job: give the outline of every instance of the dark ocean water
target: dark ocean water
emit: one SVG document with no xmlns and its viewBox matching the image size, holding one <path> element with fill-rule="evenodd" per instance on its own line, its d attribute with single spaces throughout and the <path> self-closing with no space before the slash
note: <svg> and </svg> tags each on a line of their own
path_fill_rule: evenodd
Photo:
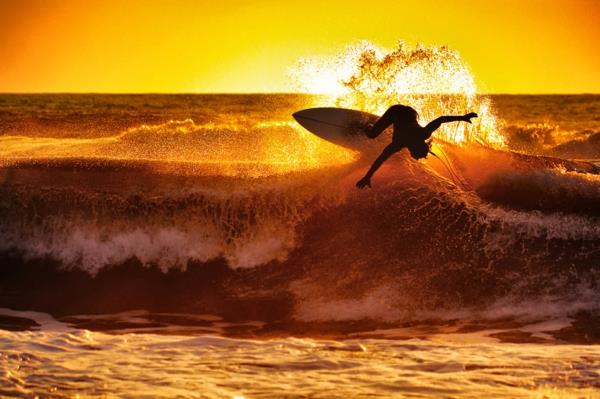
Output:
<svg viewBox="0 0 600 399">
<path fill-rule="evenodd" d="M 0 304 L 1 312 L 0 362 L 5 376 L 0 382 L 0 394 L 28 396 L 129 395 L 137 390 L 163 396 L 256 397 L 290 393 L 292 397 L 327 397 L 373 393 L 383 397 L 410 392 L 425 396 L 478 397 L 484 393 L 515 397 L 593 397 L 600 388 L 600 311 L 600 174 L 600 96 L 490 96 L 491 111 L 469 130 L 442 131 L 435 145 L 446 156 L 452 173 L 435 157 L 417 163 L 403 152 L 391 159 L 373 179 L 373 190 L 361 191 L 353 187 L 375 155 L 361 155 L 321 141 L 295 124 L 290 114 L 305 107 L 334 104 L 328 97 L 300 95 L 71 95 L 0 95 Z M 491 126 L 504 143 L 488 142 L 480 133 Z M 298 385 L 300 375 L 314 383 Z"/>
</svg>

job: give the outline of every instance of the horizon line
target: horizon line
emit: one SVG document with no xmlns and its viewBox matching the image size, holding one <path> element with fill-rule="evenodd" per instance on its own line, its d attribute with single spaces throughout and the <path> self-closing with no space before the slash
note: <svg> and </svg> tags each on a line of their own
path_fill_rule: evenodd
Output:
<svg viewBox="0 0 600 399">
<path fill-rule="evenodd" d="M 68 94 L 89 95 L 302 95 L 325 96 L 339 96 L 339 94 L 323 93 L 295 92 L 278 91 L 268 92 L 175 92 L 156 92 L 152 91 L 146 92 L 125 92 L 91 91 L 42 91 L 38 92 L 30 91 L 25 92 L 13 91 L 0 91 L 0 95 L 64 95 Z M 571 95 L 600 95 L 600 92 L 556 92 L 550 93 L 518 92 L 481 92 L 474 95 L 546 95 L 550 96 Z M 463 93 L 409 93 L 420 95 L 460 95 Z"/>
</svg>

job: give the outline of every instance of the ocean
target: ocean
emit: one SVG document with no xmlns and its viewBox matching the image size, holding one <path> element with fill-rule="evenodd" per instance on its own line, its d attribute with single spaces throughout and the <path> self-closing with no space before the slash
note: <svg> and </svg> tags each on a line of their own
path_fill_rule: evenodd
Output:
<svg viewBox="0 0 600 399">
<path fill-rule="evenodd" d="M 483 397 L 563 398 L 600 397 L 600 95 L 411 96 L 394 100 L 415 105 L 424 124 L 438 114 L 477 111 L 480 117 L 472 124 L 448 125 L 434 135 L 434 156 L 416 163 L 404 150 L 390 159 L 373 178 L 373 189 L 359 190 L 355 186 L 377 154 L 360 154 L 323 141 L 297 125 L 290 114 L 312 106 L 347 106 L 380 113 L 391 102 L 294 94 L 199 95 L 1 94 L 0 103 L 0 397 L 52 398 L 123 397 L 255 398 L 419 397 L 476 398 Z"/>
</svg>

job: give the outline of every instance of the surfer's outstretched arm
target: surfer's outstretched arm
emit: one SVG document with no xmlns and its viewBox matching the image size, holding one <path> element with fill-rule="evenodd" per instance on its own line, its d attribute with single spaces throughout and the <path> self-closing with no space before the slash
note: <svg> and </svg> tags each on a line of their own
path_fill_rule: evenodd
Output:
<svg viewBox="0 0 600 399">
<path fill-rule="evenodd" d="M 370 138 L 375 138 L 381 134 L 387 127 L 393 123 L 395 110 L 394 107 L 390 107 L 372 126 L 367 132 L 367 136 Z"/>
<path fill-rule="evenodd" d="M 435 119 L 425 126 L 425 129 L 427 133 L 427 138 L 444 123 L 447 123 L 459 121 L 463 121 L 471 123 L 471 119 L 478 116 L 476 113 L 472 112 L 464 115 L 456 116 L 442 116 Z"/>
<path fill-rule="evenodd" d="M 399 146 L 393 143 L 385 147 L 382 152 L 374 162 L 364 177 L 356 183 L 356 186 L 361 189 L 367 186 L 371 187 L 370 179 L 374 174 L 387 159 L 392 155 L 400 150 Z"/>
</svg>

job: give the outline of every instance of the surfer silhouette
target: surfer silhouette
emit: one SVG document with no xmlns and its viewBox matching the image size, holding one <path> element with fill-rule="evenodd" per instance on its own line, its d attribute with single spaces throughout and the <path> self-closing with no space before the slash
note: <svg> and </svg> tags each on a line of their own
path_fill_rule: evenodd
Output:
<svg viewBox="0 0 600 399">
<path fill-rule="evenodd" d="M 406 147 L 413 158 L 418 159 L 426 157 L 430 151 L 430 146 L 427 141 L 433 133 L 436 130 L 444 123 L 460 121 L 471 123 L 471 118 L 479 116 L 473 112 L 459 116 L 442 116 L 435 119 L 429 123 L 424 127 L 418 124 L 418 115 L 417 111 L 408 106 L 398 104 L 390 107 L 368 130 L 367 135 L 370 138 L 375 138 L 381 134 L 389 125 L 393 124 L 393 136 L 392 141 L 375 160 L 365 176 L 356 183 L 357 188 L 371 187 L 371 178 L 379 168 L 390 156 Z"/>
</svg>

